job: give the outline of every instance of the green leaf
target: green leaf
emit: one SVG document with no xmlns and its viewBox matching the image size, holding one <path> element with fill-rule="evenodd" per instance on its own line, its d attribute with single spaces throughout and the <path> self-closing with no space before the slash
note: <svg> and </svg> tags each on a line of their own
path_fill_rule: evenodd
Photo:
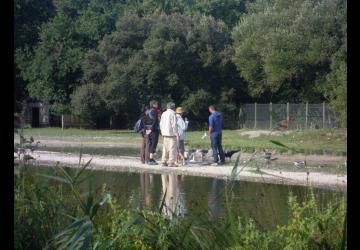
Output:
<svg viewBox="0 0 360 250">
<path fill-rule="evenodd" d="M 128 221 L 125 225 L 117 234 L 111 242 L 110 245 L 111 246 L 115 243 L 118 238 L 122 238 L 120 237 L 125 234 L 129 228 L 137 222 L 139 218 L 138 216 L 134 216 L 131 220 Z"/>
<path fill-rule="evenodd" d="M 40 176 L 45 177 L 49 179 L 51 179 L 64 183 L 68 183 L 67 180 L 61 177 L 52 176 L 44 174 L 36 173 L 37 176 Z"/>
<path fill-rule="evenodd" d="M 281 147 L 283 147 L 289 149 L 291 148 L 287 146 L 280 142 L 272 140 L 270 140 L 270 142 Z"/>
<path fill-rule="evenodd" d="M 237 170 L 238 168 L 240 155 L 238 155 L 234 164 L 230 177 L 230 181 L 234 181 L 236 177 L 237 173 Z"/>
</svg>

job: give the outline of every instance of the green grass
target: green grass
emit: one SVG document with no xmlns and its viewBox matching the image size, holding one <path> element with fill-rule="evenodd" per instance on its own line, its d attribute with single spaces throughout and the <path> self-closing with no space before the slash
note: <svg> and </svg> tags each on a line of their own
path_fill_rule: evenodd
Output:
<svg viewBox="0 0 360 250">
<path fill-rule="evenodd" d="M 347 151 L 347 141 L 346 134 L 343 130 L 327 129 L 322 130 L 294 131 L 287 135 L 275 136 L 271 136 L 264 135 L 254 138 L 249 138 L 249 136 L 241 135 L 242 130 L 225 130 L 223 133 L 223 145 L 225 149 L 241 148 L 250 150 L 259 149 L 274 149 L 285 150 L 280 146 L 273 144 L 270 140 L 278 141 L 292 149 L 292 153 L 298 152 L 301 153 L 309 153 L 346 155 Z M 113 142 L 135 144 L 141 143 L 141 136 L 129 130 L 97 130 L 75 129 L 45 128 L 32 128 L 28 129 L 24 129 L 24 135 L 33 136 L 35 140 L 48 139 L 73 141 L 92 142 Z M 203 140 L 201 138 L 205 131 L 189 131 L 187 134 L 186 144 L 193 148 L 208 148 L 210 144 L 209 136 Z"/>
</svg>

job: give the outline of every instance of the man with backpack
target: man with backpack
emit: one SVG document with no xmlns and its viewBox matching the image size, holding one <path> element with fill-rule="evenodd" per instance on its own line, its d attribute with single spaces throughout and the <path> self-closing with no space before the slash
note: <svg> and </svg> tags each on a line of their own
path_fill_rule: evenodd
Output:
<svg viewBox="0 0 360 250">
<path fill-rule="evenodd" d="M 144 164 L 153 165 L 157 165 L 157 163 L 153 158 L 153 154 L 149 154 L 152 150 L 151 146 L 152 148 L 151 138 L 153 131 L 158 131 L 159 129 L 159 123 L 157 115 L 155 110 L 148 107 L 145 107 L 145 111 L 135 125 L 134 130 L 136 132 L 140 132 L 143 138 L 140 155 L 141 155 L 141 162 Z"/>
<path fill-rule="evenodd" d="M 156 154 L 156 149 L 158 142 L 160 131 L 159 122 L 161 115 L 161 110 L 157 101 L 155 100 L 151 100 L 149 104 L 150 104 L 150 111 L 153 110 L 156 112 L 156 119 L 158 120 L 156 126 L 155 125 L 150 136 L 150 161 L 155 162 L 157 162 L 153 159 L 154 157 L 155 152 Z"/>
</svg>

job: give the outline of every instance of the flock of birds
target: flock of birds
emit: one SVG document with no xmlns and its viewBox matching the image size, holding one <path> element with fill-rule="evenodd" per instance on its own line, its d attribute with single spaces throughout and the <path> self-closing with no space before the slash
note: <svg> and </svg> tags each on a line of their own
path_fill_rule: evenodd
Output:
<svg viewBox="0 0 360 250">
<path fill-rule="evenodd" d="M 187 160 L 191 163 L 204 162 L 205 159 L 209 152 L 209 150 L 207 149 L 190 149 L 192 150 L 185 151 L 184 154 L 185 159 Z M 272 157 L 273 153 L 269 150 L 263 150 L 263 154 L 264 153 L 262 157 L 266 160 L 267 163 L 277 160 L 279 158 L 274 158 Z M 240 152 L 240 149 L 235 149 L 237 150 L 233 150 L 225 151 L 225 158 L 230 159 L 236 153 Z M 306 160 L 301 160 L 299 161 L 290 161 L 297 167 L 307 167 Z M 345 165 L 346 167 L 346 163 L 345 161 Z"/>
<path fill-rule="evenodd" d="M 189 159 L 189 162 L 199 162 L 197 161 L 203 162 L 206 157 L 206 156 L 209 152 L 209 150 L 205 149 L 195 149 L 197 150 L 191 149 L 193 150 L 185 151 L 184 153 L 184 157 L 187 159 Z M 226 158 L 230 159 L 233 155 L 234 154 L 240 151 L 241 150 L 231 150 L 229 151 L 225 151 L 225 158 Z"/>
<path fill-rule="evenodd" d="M 184 154 L 184 158 L 190 162 L 192 163 L 199 162 L 203 162 L 209 152 L 209 150 L 205 149 L 191 149 L 193 150 L 185 151 Z M 284 130 L 288 129 L 292 120 L 289 116 L 289 119 L 283 120 L 278 122 L 274 128 L 271 130 Z M 273 161 L 277 160 L 277 158 L 272 158 L 272 152 L 269 150 L 265 150 L 264 148 L 263 153 L 263 158 L 265 158 L 266 162 L 269 163 Z M 307 166 L 306 160 L 301 160 L 299 161 L 289 161 L 295 166 L 301 168 L 306 168 Z M 225 151 L 225 158 L 231 159 L 231 158 L 235 153 L 240 152 L 240 149 L 235 150 Z M 205 139 L 207 137 L 207 133 L 205 132 L 201 138 L 201 139 Z M 345 160 L 344 163 L 345 169 L 347 166 L 347 160 Z"/>
</svg>

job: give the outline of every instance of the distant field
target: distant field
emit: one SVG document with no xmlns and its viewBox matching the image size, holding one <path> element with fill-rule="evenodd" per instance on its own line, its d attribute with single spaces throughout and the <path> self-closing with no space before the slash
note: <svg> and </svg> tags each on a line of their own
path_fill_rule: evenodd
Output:
<svg viewBox="0 0 360 250">
<path fill-rule="evenodd" d="M 223 145 L 225 149 L 238 148 L 243 148 L 250 151 L 256 149 L 285 149 L 271 142 L 273 140 L 281 143 L 298 152 L 303 153 L 335 154 L 346 155 L 347 151 L 347 137 L 346 130 L 341 130 L 327 129 L 325 130 L 297 131 L 291 131 L 289 134 L 277 136 L 273 135 L 263 135 L 250 139 L 248 135 L 241 134 L 250 130 L 225 130 L 223 133 Z M 31 128 L 23 130 L 25 135 L 33 136 L 35 140 L 58 140 L 71 141 L 94 142 L 116 142 L 121 143 L 136 144 L 141 142 L 141 136 L 129 130 L 97 130 L 75 129 L 45 128 Z M 209 147 L 210 141 L 208 137 L 203 140 L 201 138 L 205 131 L 189 131 L 187 134 L 186 144 L 195 148 L 205 148 Z"/>
</svg>

